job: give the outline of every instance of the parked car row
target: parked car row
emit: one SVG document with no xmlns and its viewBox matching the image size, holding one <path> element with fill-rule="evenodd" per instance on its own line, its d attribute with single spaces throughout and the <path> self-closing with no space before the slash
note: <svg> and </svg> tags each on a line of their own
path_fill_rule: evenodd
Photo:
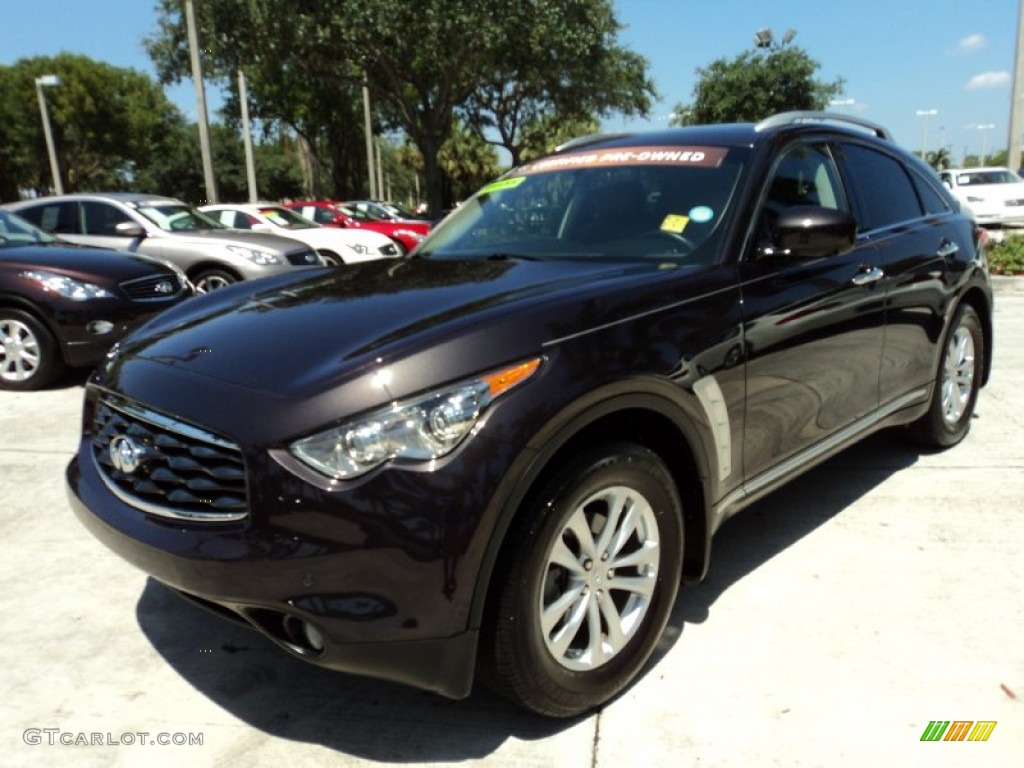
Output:
<svg viewBox="0 0 1024 768">
<path fill-rule="evenodd" d="M 184 272 L 173 265 L 141 254 L 132 255 L 64 243 L 8 211 L 0 210 L 0 390 L 35 390 L 52 382 L 68 366 L 91 366 L 102 360 L 112 345 L 149 318 L 195 294 Z"/>
<path fill-rule="evenodd" d="M 401 257 L 407 250 L 400 242 L 374 229 L 324 227 L 287 208 L 275 205 L 217 205 L 196 209 L 174 198 L 130 193 L 83 193 L 25 200 L 0 206 L 0 388 L 23 390 L 42 388 L 54 380 L 66 366 L 95 365 L 113 344 L 152 315 L 196 293 L 207 293 L 237 282 L 307 268 Z"/>
</svg>

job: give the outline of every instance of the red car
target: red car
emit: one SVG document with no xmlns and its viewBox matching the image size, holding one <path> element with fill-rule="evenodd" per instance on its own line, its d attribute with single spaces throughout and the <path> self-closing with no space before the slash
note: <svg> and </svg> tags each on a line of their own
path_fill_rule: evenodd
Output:
<svg viewBox="0 0 1024 768">
<path fill-rule="evenodd" d="M 407 253 L 417 246 L 425 237 L 430 229 L 430 223 L 425 221 L 386 221 L 375 218 L 369 213 L 345 206 L 335 201 L 299 201 L 285 204 L 287 208 L 291 209 L 321 225 L 348 228 L 360 228 L 379 232 L 391 238 L 402 247 L 403 251 Z"/>
</svg>

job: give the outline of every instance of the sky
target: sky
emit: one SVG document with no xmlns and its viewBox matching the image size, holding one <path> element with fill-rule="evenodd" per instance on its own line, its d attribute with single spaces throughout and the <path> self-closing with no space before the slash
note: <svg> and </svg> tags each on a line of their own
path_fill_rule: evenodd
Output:
<svg viewBox="0 0 1024 768">
<path fill-rule="evenodd" d="M 820 66 L 816 77 L 824 81 L 845 80 L 845 90 L 837 109 L 887 126 L 899 143 L 913 150 L 947 145 L 956 163 L 967 153 L 979 154 L 983 143 L 989 152 L 1007 147 L 1018 12 L 1024 0 L 991 0 L 970 4 L 954 0 L 860 0 L 854 3 L 818 0 L 713 0 L 704 4 L 674 0 L 613 0 L 619 21 L 624 25 L 619 42 L 646 58 L 660 98 L 648 120 L 608 119 L 604 130 L 647 130 L 665 126 L 675 106 L 692 100 L 697 70 L 720 58 L 730 59 L 752 47 L 755 31 L 768 27 L 778 40 L 789 28 L 797 31 L 793 44 L 802 47 Z M 154 0 L 0 0 L 0 64 L 9 65 L 24 57 L 53 55 L 66 51 L 153 74 L 153 68 L 141 43 L 157 29 Z M 194 86 L 189 80 L 167 89 L 167 96 L 194 120 L 196 114 Z M 207 84 L 207 99 L 212 111 L 221 104 L 217 85 Z M 916 112 L 933 110 L 938 113 L 924 117 Z"/>
</svg>

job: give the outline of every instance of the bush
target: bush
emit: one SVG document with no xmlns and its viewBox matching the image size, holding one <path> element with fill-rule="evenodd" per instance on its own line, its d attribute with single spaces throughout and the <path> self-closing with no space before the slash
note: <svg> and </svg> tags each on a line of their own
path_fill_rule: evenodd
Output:
<svg viewBox="0 0 1024 768">
<path fill-rule="evenodd" d="M 991 243 L 988 248 L 988 259 L 992 274 L 1013 275 L 1024 275 L 1024 235 L 1007 235 L 1000 243 Z"/>
</svg>

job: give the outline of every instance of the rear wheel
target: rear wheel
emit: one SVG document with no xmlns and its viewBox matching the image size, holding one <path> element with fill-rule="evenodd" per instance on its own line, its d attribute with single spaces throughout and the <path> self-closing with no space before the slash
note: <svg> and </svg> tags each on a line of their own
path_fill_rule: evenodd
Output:
<svg viewBox="0 0 1024 768">
<path fill-rule="evenodd" d="M 0 388 L 21 391 L 39 389 L 49 384 L 63 372 L 65 365 L 60 355 L 58 343 L 46 327 L 33 316 L 20 310 L 0 308 Z"/>
<path fill-rule="evenodd" d="M 656 454 L 634 444 L 618 444 L 591 451 L 566 465 L 520 512 L 521 522 L 512 532 L 494 578 L 499 581 L 482 644 L 485 678 L 502 694 L 529 710 L 549 716 L 568 717 L 587 711 L 607 702 L 632 681 L 649 658 L 665 626 L 678 589 L 683 541 L 681 504 L 671 476 Z"/>
<path fill-rule="evenodd" d="M 936 379 L 929 411 L 911 426 L 911 433 L 919 442 L 929 447 L 942 448 L 951 446 L 962 440 L 969 430 L 983 373 L 984 347 L 985 341 L 979 317 L 972 306 L 964 304 L 959 307 L 947 332 L 943 353 Z"/>
</svg>

